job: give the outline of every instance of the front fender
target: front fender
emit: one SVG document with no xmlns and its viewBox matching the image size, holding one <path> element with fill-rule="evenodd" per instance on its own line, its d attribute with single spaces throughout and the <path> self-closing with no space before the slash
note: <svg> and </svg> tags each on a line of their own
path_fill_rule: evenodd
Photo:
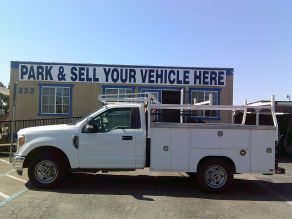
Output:
<svg viewBox="0 0 292 219">
<path fill-rule="evenodd" d="M 55 147 L 63 151 L 67 157 L 70 163 L 72 169 L 73 168 L 77 168 L 79 167 L 78 150 L 72 145 L 72 141 L 65 140 L 63 140 L 67 138 L 64 138 L 61 140 L 54 137 L 38 137 L 24 144 L 19 150 L 18 155 L 26 157 L 32 150 L 44 146 L 50 146 Z"/>
</svg>

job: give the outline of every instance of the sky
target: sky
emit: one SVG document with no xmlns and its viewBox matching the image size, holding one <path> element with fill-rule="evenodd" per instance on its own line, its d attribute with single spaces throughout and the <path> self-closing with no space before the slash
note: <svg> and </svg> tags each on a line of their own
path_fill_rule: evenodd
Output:
<svg viewBox="0 0 292 219">
<path fill-rule="evenodd" d="M 227 0 L 180 0 L 145 0 L 101 1 L 77 0 L 63 1 L 59 0 L 41 1 L 0 1 L 0 81 L 7 85 L 10 80 L 10 61 L 28 61 L 106 64 L 146 65 L 201 67 L 225 67 L 234 68 L 234 104 L 242 104 L 245 97 L 250 101 L 269 99 L 271 95 L 275 94 L 277 100 L 289 100 L 285 97 L 290 93 L 292 97 L 292 1 L 248 0 L 241 1 Z"/>
</svg>

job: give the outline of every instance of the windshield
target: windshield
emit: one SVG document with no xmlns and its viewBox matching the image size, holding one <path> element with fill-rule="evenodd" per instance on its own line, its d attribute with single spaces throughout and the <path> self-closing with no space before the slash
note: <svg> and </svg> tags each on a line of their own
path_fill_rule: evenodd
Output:
<svg viewBox="0 0 292 219">
<path fill-rule="evenodd" d="M 105 106 L 103 106 L 94 111 L 89 113 L 83 117 L 73 122 L 69 123 L 69 125 L 75 125 L 83 120 L 93 114 L 94 114 L 99 111 L 105 108 Z"/>
</svg>

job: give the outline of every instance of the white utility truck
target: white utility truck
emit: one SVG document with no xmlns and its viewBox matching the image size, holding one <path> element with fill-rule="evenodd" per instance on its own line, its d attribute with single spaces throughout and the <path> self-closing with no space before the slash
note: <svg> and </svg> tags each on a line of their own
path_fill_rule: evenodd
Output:
<svg viewBox="0 0 292 219">
<path fill-rule="evenodd" d="M 93 172 L 104 171 L 127 171 L 149 167 L 151 171 L 185 172 L 196 177 L 199 186 L 209 192 L 221 192 L 230 186 L 233 181 L 233 175 L 237 173 L 258 173 L 269 174 L 286 172 L 279 170 L 275 161 L 275 143 L 278 139 L 278 134 L 273 97 L 270 103 L 263 106 L 249 106 L 203 105 L 207 103 L 199 103 L 192 105 L 160 104 L 150 92 L 142 96 L 136 93 L 134 97 L 119 97 L 108 95 L 98 97 L 106 104 L 95 112 L 84 118 L 72 124 L 54 125 L 22 129 L 18 132 L 17 151 L 14 157 L 13 164 L 18 174 L 22 174 L 23 168 L 28 168 L 28 175 L 31 182 L 35 185 L 42 188 L 50 188 L 60 183 L 67 173 L 74 171 L 79 172 L 89 171 Z M 197 110 L 218 110 L 244 111 L 242 124 L 218 124 L 196 123 L 183 123 L 182 117 L 180 123 L 153 122 L 151 112 L 161 110 L 179 110 L 181 115 L 185 112 Z M 246 114 L 252 107 L 259 114 L 260 110 L 269 110 L 273 118 L 274 126 L 245 125 Z"/>
</svg>

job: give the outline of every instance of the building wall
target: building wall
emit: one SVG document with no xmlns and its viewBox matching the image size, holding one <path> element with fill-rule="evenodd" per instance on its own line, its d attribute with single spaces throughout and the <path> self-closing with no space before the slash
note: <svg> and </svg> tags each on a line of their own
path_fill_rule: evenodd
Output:
<svg viewBox="0 0 292 219">
<path fill-rule="evenodd" d="M 17 86 L 15 120 L 24 120 L 44 118 L 56 118 L 62 116 L 44 116 L 39 114 L 40 106 L 40 85 L 68 85 L 72 86 L 72 112 L 69 116 L 78 117 L 83 116 L 97 109 L 102 103 L 98 101 L 98 95 L 103 93 L 103 84 L 96 83 L 70 82 L 61 82 L 31 81 L 18 81 L 19 75 L 18 62 L 12 62 L 11 67 L 11 81 L 10 110 L 9 120 L 12 118 L 13 97 L 14 93 L 13 86 L 15 82 L 18 82 Z M 189 103 L 190 99 L 190 89 L 216 89 L 220 90 L 220 105 L 231 105 L 233 102 L 233 74 L 228 74 L 226 78 L 226 87 L 198 86 L 173 86 L 177 89 L 178 88 L 184 87 L 185 93 L 185 103 Z M 220 120 L 204 120 L 207 122 L 231 122 L 231 112 L 220 112 Z M 134 92 L 139 92 L 142 87 L 147 87 L 142 85 L 106 84 L 106 86 L 129 86 L 134 87 Z M 172 86 L 163 86 L 157 85 L 146 86 L 153 88 L 157 87 L 170 88 Z"/>
</svg>

